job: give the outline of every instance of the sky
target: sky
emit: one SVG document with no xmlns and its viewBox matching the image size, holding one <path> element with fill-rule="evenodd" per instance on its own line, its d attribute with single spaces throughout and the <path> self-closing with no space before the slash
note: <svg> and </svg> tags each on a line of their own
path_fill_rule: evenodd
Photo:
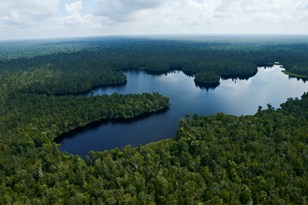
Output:
<svg viewBox="0 0 308 205">
<path fill-rule="evenodd" d="M 304 35 L 308 34 L 308 0 L 0 0 L 0 40 L 13 39 L 26 39 L 72 37 L 99 36 L 122 35 L 148 35 L 171 34 L 193 34 L 204 35 L 227 34 L 255 34 Z"/>
</svg>

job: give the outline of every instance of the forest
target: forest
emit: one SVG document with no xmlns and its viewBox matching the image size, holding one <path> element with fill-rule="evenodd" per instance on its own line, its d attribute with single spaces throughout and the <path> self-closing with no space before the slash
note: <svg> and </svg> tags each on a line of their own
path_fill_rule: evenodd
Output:
<svg viewBox="0 0 308 205">
<path fill-rule="evenodd" d="M 10 49 L 10 43 L 2 43 L 0 54 L 1 76 L 3 72 L 37 71 L 41 73 L 37 82 L 26 88 L 35 93 L 70 93 L 84 91 L 98 86 L 114 84 L 122 84 L 127 81 L 121 70 L 145 70 L 152 73 L 164 73 L 176 70 L 181 70 L 186 74 L 199 76 L 195 82 L 207 84 L 219 83 L 219 78 L 249 78 L 256 74 L 258 66 L 270 66 L 277 62 L 283 65 L 288 75 L 306 80 L 308 76 L 308 41 L 303 37 L 278 37 L 274 39 L 259 39 L 243 40 L 239 39 L 231 40 L 227 39 L 195 41 L 158 40 L 138 38 L 108 38 L 88 39 L 63 42 L 34 42 L 28 46 L 22 44 L 18 47 L 15 43 Z M 212 78 L 200 78 L 204 72 L 211 73 Z"/>
<path fill-rule="evenodd" d="M 60 42 L 37 42 L 21 45 L 10 42 L 1 42 L 0 53 L 0 204 L 307 204 L 308 188 L 308 93 L 304 93 L 301 98 L 290 98 L 276 110 L 270 104 L 265 108 L 260 107 L 255 115 L 237 117 L 221 113 L 211 116 L 186 116 L 179 120 L 179 128 L 175 139 L 169 139 L 136 147 L 127 146 L 122 149 L 116 148 L 99 152 L 90 152 L 85 158 L 60 151 L 55 139 L 61 135 L 90 123 L 113 119 L 128 119 L 169 109 L 169 98 L 158 93 L 121 95 L 85 96 L 79 94 L 97 87 L 117 85 L 127 82 L 122 70 L 140 69 L 156 73 L 163 73 L 175 70 L 182 70 L 186 73 L 195 76 L 195 83 L 214 84 L 221 78 L 246 78 L 256 74 L 258 66 L 266 66 L 278 62 L 286 66 L 286 74 L 299 78 L 306 79 L 308 75 L 308 42 L 302 39 L 281 39 L 258 41 L 210 40 L 198 42 L 117 38 L 106 38 Z"/>
</svg>

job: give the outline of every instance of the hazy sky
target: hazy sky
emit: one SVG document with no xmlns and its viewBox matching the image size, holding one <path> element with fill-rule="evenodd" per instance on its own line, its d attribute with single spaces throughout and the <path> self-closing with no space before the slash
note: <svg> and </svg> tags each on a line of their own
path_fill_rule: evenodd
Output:
<svg viewBox="0 0 308 205">
<path fill-rule="evenodd" d="M 308 0 L 0 0 L 0 39 L 46 38 L 57 37 L 65 37 L 111 35 L 154 34 L 274 34 L 308 34 Z"/>
</svg>

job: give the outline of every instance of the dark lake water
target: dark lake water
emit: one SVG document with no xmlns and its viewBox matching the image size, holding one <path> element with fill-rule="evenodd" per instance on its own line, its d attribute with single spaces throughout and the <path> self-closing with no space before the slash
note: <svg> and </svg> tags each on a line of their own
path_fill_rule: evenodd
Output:
<svg viewBox="0 0 308 205">
<path fill-rule="evenodd" d="M 70 153 L 85 156 L 90 150 L 101 151 L 117 147 L 121 148 L 127 145 L 135 146 L 167 138 L 171 138 L 175 137 L 178 126 L 178 120 L 187 114 L 210 115 L 220 112 L 235 115 L 254 115 L 259 105 L 265 107 L 268 103 L 277 108 L 290 97 L 300 97 L 303 93 L 308 91 L 308 83 L 294 78 L 290 78 L 282 72 L 283 68 L 277 65 L 270 68 L 259 68 L 256 75 L 246 80 L 234 79 L 220 80 L 220 85 L 213 89 L 206 89 L 197 87 L 194 82 L 194 78 L 190 77 L 179 71 L 161 75 L 154 75 L 148 74 L 142 71 L 129 71 L 125 72 L 127 79 L 127 84 L 122 86 L 97 89 L 93 91 L 93 95 L 111 94 L 115 92 L 123 94 L 148 92 L 146 93 L 156 92 L 169 97 L 171 106 L 169 110 L 148 117 L 127 122 L 107 122 L 102 124 L 81 129 L 74 133 L 62 138 L 57 142 L 61 144 L 60 150 Z"/>
</svg>

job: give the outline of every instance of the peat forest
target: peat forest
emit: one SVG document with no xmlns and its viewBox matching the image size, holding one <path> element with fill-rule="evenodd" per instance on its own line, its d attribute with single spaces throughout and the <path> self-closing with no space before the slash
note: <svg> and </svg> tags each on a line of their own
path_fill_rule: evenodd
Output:
<svg viewBox="0 0 308 205">
<path fill-rule="evenodd" d="M 186 40 L 166 40 L 138 38 L 101 38 L 54 41 L 12 42 L 0 42 L 0 204 L 308 204 L 308 94 L 304 93 L 300 99 L 289 99 L 276 110 L 270 104 L 265 108 L 260 107 L 255 115 L 235 117 L 221 113 L 211 116 L 192 116 L 179 119 L 179 127 L 176 138 L 152 143 L 144 146 L 119 148 L 100 152 L 91 152 L 84 158 L 59 151 L 59 145 L 54 140 L 63 134 L 93 122 L 112 119 L 128 119 L 167 109 L 170 105 L 168 98 L 157 93 L 121 95 L 84 96 L 79 94 L 97 87 L 125 84 L 127 79 L 122 70 L 144 70 L 153 74 L 160 74 L 181 69 L 186 75 L 195 75 L 195 83 L 205 86 L 219 84 L 219 78 L 248 78 L 256 74 L 258 66 L 269 66 L 277 62 L 285 67 L 287 76 L 308 80 L 308 41 L 305 37 L 253 38 L 244 40 L 240 37 L 190 41 Z"/>
</svg>

